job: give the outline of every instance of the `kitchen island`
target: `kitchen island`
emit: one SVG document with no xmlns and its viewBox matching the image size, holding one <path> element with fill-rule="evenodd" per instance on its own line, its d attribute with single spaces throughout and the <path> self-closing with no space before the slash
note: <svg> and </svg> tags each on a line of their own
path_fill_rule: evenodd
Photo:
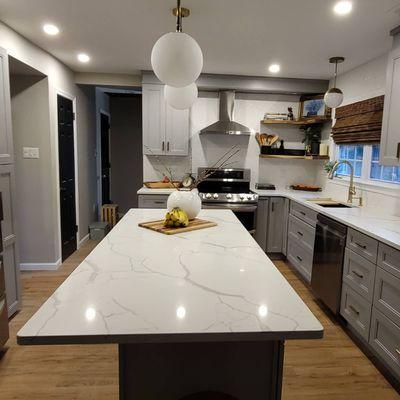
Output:
<svg viewBox="0 0 400 400">
<path fill-rule="evenodd" d="M 162 218 L 166 210 L 132 209 L 128 213 L 43 305 L 18 333 L 18 343 L 24 345 L 118 343 L 120 364 L 120 399 L 145 399 L 178 400 L 192 393 L 211 391 L 225 393 L 238 400 L 279 399 L 281 395 L 284 341 L 290 339 L 314 339 L 322 337 L 323 327 L 230 210 L 202 210 L 200 217 L 218 223 L 212 228 L 169 236 L 138 227 L 138 223 Z"/>
</svg>

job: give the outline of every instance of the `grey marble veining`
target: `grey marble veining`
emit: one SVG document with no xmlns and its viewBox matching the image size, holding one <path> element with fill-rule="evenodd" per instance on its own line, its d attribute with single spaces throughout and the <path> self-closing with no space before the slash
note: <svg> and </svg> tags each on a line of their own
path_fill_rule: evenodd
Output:
<svg viewBox="0 0 400 400">
<path fill-rule="evenodd" d="M 323 327 L 230 210 L 202 210 L 200 217 L 217 222 L 218 226 L 203 230 L 168 236 L 138 227 L 138 223 L 162 218 L 165 210 L 133 209 L 123 218 L 111 232 L 74 271 L 18 333 L 18 343 L 25 344 L 135 342 L 148 341 L 269 340 L 296 338 L 314 338 L 322 336 Z"/>
</svg>

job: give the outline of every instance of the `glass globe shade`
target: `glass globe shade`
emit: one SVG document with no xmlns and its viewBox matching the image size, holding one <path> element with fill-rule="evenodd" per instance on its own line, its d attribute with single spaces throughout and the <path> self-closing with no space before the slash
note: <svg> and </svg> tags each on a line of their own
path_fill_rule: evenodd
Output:
<svg viewBox="0 0 400 400">
<path fill-rule="evenodd" d="M 198 92 L 197 85 L 194 83 L 184 87 L 178 88 L 169 85 L 165 85 L 164 89 L 164 93 L 167 103 L 172 107 L 179 110 L 189 109 L 193 104 L 198 96 Z"/>
<path fill-rule="evenodd" d="M 153 70 L 160 81 L 170 86 L 177 87 L 182 87 L 187 86 L 196 81 L 200 74 L 203 66 L 203 55 L 200 47 L 196 41 L 188 34 L 180 32 L 171 32 L 160 37 L 154 45 L 151 54 L 151 62 Z"/>
<path fill-rule="evenodd" d="M 343 101 L 343 94 L 341 90 L 337 88 L 331 88 L 325 93 L 324 97 L 324 101 L 327 106 L 331 108 L 335 108 L 341 105 Z"/>
</svg>

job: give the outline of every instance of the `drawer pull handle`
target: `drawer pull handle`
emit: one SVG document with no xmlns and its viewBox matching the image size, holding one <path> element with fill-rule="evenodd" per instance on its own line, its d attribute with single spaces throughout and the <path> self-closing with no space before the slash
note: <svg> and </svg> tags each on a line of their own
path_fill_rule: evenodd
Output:
<svg viewBox="0 0 400 400">
<path fill-rule="evenodd" d="M 366 245 L 363 245 L 356 242 L 354 242 L 354 244 L 361 248 L 365 250 L 367 247 Z"/>
<path fill-rule="evenodd" d="M 304 216 L 306 216 L 306 213 L 304 211 L 300 211 L 300 213 Z"/>
<path fill-rule="evenodd" d="M 165 143 L 166 142 L 162 141 L 162 151 L 166 150 L 165 149 Z"/>
<path fill-rule="evenodd" d="M 396 348 L 395 350 L 398 355 L 400 356 L 400 350 Z"/>
<path fill-rule="evenodd" d="M 361 279 L 363 278 L 363 275 L 360 273 L 354 270 L 352 270 L 352 273 Z"/>
<path fill-rule="evenodd" d="M 397 145 L 397 154 L 396 154 L 398 159 L 400 159 L 400 141 Z"/>
<path fill-rule="evenodd" d="M 358 315 L 361 313 L 351 305 L 349 305 L 348 308 L 353 312 Z"/>
<path fill-rule="evenodd" d="M 297 256 L 296 256 L 299 261 L 302 262 L 303 261 L 301 257 Z"/>
<path fill-rule="evenodd" d="M 154 201 L 154 204 L 165 204 L 165 202 L 161 201 Z"/>
<path fill-rule="evenodd" d="M 299 231 L 297 231 L 298 235 L 303 236 L 303 233 Z"/>
</svg>

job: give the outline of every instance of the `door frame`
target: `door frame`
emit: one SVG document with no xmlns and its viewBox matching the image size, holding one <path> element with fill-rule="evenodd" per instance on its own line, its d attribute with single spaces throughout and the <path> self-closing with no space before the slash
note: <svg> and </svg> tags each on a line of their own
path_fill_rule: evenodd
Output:
<svg viewBox="0 0 400 400">
<path fill-rule="evenodd" d="M 75 223 L 77 226 L 76 238 L 77 250 L 82 246 L 79 239 L 79 198 L 78 175 L 78 164 L 77 141 L 77 127 L 76 104 L 76 96 L 75 96 L 60 89 L 56 89 L 55 97 L 56 109 L 58 111 L 58 95 L 59 95 L 72 101 L 73 105 L 73 112 L 75 116 L 73 121 L 74 139 L 74 166 L 75 188 Z M 59 147 L 58 116 L 58 112 L 56 113 L 55 123 L 56 129 L 55 141 L 56 149 L 55 153 L 56 155 L 56 169 L 57 173 L 56 182 L 57 214 L 57 220 L 59 239 L 58 247 L 60 264 L 62 263 L 62 243 L 61 220 L 60 188 L 60 180 L 59 157 Z"/>
<path fill-rule="evenodd" d="M 101 211 L 102 201 L 102 167 L 101 169 L 102 163 L 102 156 L 101 147 L 102 143 L 101 132 L 101 114 L 102 114 L 108 117 L 109 127 L 109 160 L 111 165 L 111 114 L 107 111 L 103 109 L 99 109 L 100 132 L 100 150 L 99 154 L 100 166 L 100 176 L 99 185 L 100 191 L 99 208 L 99 212 Z M 111 172 L 109 177 L 109 181 L 110 199 L 111 197 L 111 188 L 112 184 L 111 179 Z"/>
</svg>

